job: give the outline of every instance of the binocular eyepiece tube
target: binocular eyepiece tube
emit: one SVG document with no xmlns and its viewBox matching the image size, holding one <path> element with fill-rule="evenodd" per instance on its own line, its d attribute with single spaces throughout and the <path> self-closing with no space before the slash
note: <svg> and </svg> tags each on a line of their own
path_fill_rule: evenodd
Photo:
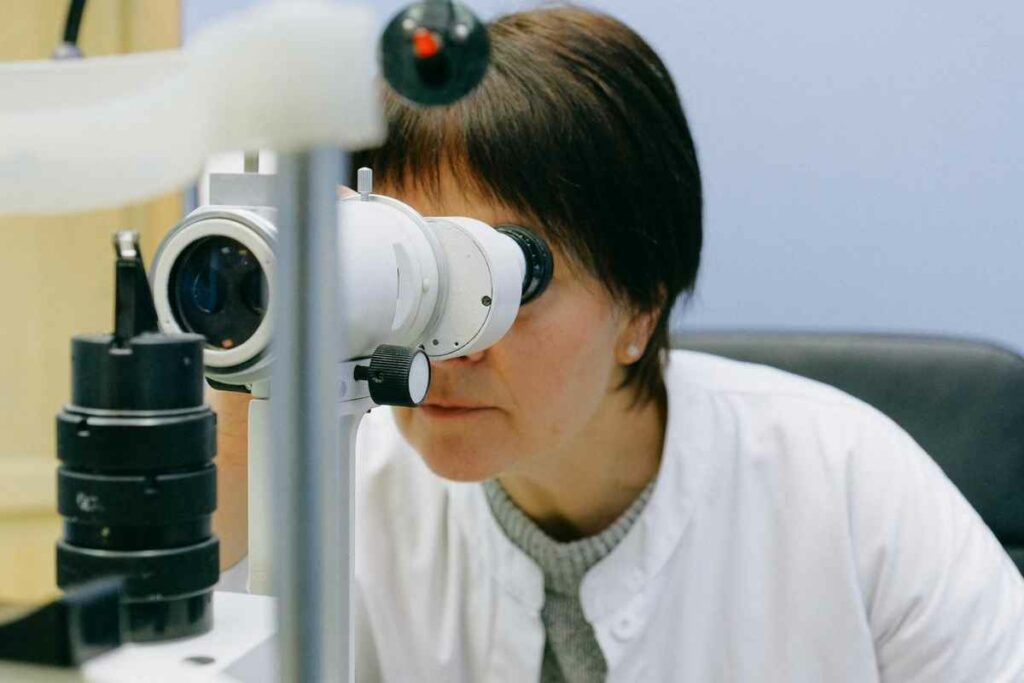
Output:
<svg viewBox="0 0 1024 683">
<path fill-rule="evenodd" d="M 536 232 L 518 225 L 491 226 L 466 217 L 425 218 L 403 202 L 371 192 L 372 174 L 362 169 L 358 195 L 339 201 L 339 293 L 347 349 L 339 349 L 339 362 L 369 357 L 380 344 L 422 349 L 431 359 L 441 360 L 475 352 L 495 343 L 511 327 L 520 306 L 535 300 L 547 287 L 553 275 L 552 252 Z M 273 317 L 275 210 L 269 206 L 217 204 L 198 208 L 170 232 L 158 249 L 150 275 L 160 327 L 166 332 L 201 333 L 206 339 L 204 362 L 207 379 L 216 385 L 249 386 L 270 377 L 270 321 Z M 230 177 L 234 182 L 266 183 L 269 176 L 250 174 Z"/>
</svg>

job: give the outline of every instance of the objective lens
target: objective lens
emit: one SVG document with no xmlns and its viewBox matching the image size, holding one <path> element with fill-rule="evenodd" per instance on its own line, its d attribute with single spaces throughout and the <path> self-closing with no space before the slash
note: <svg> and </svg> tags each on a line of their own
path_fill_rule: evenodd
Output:
<svg viewBox="0 0 1024 683">
<path fill-rule="evenodd" d="M 213 268 L 208 268 L 196 274 L 192 287 L 192 299 L 196 307 L 205 314 L 217 314 L 223 308 L 226 285 L 223 276 Z"/>
<path fill-rule="evenodd" d="M 267 288 L 265 278 L 261 270 L 256 272 L 255 270 L 246 275 L 242 282 L 242 298 L 246 305 L 255 313 L 261 316 L 265 313 L 267 297 Z"/>
<path fill-rule="evenodd" d="M 169 292 L 175 318 L 183 330 L 204 335 L 208 346 L 221 349 L 229 349 L 244 343 L 253 335 L 265 316 L 268 297 L 268 286 L 266 276 L 258 259 L 245 245 L 229 237 L 218 236 L 201 239 L 189 246 L 175 264 L 169 280 Z"/>
</svg>

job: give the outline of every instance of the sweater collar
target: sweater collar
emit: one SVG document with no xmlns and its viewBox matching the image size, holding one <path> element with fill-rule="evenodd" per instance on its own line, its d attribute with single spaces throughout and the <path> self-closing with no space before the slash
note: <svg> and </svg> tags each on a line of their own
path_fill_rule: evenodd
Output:
<svg viewBox="0 0 1024 683">
<path fill-rule="evenodd" d="M 641 513 L 647 502 L 654 484 L 653 480 L 611 525 L 599 533 L 569 542 L 560 542 L 552 538 L 522 511 L 509 496 L 498 480 L 492 479 L 482 484 L 492 513 L 505 534 L 539 566 L 545 577 L 545 591 L 568 595 L 577 594 L 583 577 L 591 568 L 612 551 L 625 536 Z"/>
</svg>

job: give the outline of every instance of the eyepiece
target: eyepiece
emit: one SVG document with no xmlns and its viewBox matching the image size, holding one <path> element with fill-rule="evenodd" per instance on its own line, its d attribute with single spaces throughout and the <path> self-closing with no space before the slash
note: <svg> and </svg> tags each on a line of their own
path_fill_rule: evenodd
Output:
<svg viewBox="0 0 1024 683">
<path fill-rule="evenodd" d="M 528 229 L 521 226 L 507 224 L 496 227 L 498 231 L 509 236 L 518 244 L 522 251 L 526 262 L 521 300 L 520 304 L 524 305 L 535 299 L 545 291 L 550 282 L 553 275 L 553 260 L 551 252 L 545 241 Z"/>
</svg>

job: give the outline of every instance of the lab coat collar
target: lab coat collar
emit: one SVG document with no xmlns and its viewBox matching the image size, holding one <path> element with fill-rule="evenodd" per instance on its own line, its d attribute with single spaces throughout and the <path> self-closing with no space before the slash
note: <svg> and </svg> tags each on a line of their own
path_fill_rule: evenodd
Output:
<svg viewBox="0 0 1024 683">
<path fill-rule="evenodd" d="M 709 493 L 718 462 L 712 455 L 716 451 L 708 438 L 715 432 L 698 423 L 711 412 L 704 409 L 709 398 L 685 385 L 685 379 L 670 367 L 666 374 L 668 414 L 662 457 L 653 491 L 645 509 L 626 537 L 584 577 L 581 588 L 581 606 L 588 621 L 595 624 L 619 615 L 630 603 L 651 603 L 636 598 L 662 569 L 678 546 L 684 531 Z"/>
<path fill-rule="evenodd" d="M 504 534 L 490 510 L 483 487 L 477 483 L 466 483 L 448 482 L 454 515 L 462 531 L 466 534 L 477 561 L 483 563 L 486 572 L 491 574 L 503 591 L 532 614 L 539 614 L 544 602 L 544 581 L 542 572 L 537 565 Z"/>
<path fill-rule="evenodd" d="M 619 545 L 587 573 L 581 585 L 581 606 L 588 621 L 596 626 L 604 620 L 615 617 L 641 594 L 648 583 L 663 567 L 678 545 L 684 530 L 710 491 L 717 464 L 714 446 L 706 437 L 716 432 L 698 424 L 701 419 L 714 418 L 706 408 L 709 397 L 687 386 L 684 378 L 670 366 L 666 373 L 668 416 L 662 458 L 651 498 L 633 527 Z M 544 584 L 542 572 L 530 558 L 507 538 L 490 511 L 483 489 L 479 484 L 450 483 L 454 513 L 480 560 L 505 592 L 532 612 L 539 612 L 544 602 Z"/>
</svg>

